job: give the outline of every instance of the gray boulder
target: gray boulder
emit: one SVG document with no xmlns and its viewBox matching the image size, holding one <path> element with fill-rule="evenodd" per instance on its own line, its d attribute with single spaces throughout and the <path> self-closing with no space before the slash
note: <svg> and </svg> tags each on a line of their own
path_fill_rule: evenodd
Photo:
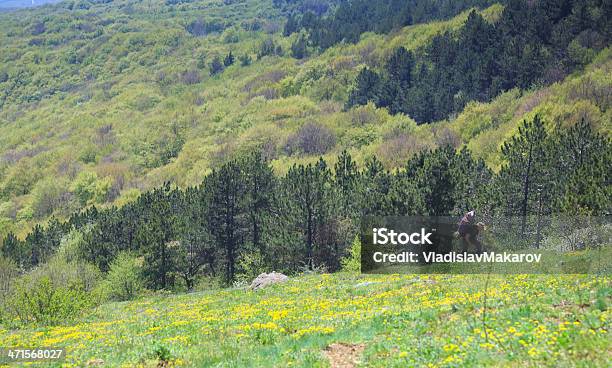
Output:
<svg viewBox="0 0 612 368">
<path fill-rule="evenodd" d="M 274 272 L 268 273 L 263 273 L 256 277 L 252 282 L 249 289 L 255 290 L 260 289 L 272 284 L 277 283 L 284 282 L 290 279 L 285 275 L 281 273 L 277 273 L 273 271 Z"/>
</svg>

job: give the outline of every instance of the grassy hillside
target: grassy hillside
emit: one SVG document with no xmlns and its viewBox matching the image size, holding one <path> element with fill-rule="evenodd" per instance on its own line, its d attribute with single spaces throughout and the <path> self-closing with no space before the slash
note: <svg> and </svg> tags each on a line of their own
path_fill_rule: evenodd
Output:
<svg viewBox="0 0 612 368">
<path fill-rule="evenodd" d="M 0 14 L 0 347 L 64 347 L 68 353 L 63 366 L 134 366 L 313 367 L 498 366 L 605 367 L 611 359 L 609 326 L 610 278 L 604 275 L 364 275 L 345 272 L 359 268 L 361 242 L 355 237 L 363 214 L 459 216 L 475 208 L 477 221 L 506 227 L 503 240 L 484 250 L 523 247 L 561 252 L 575 263 L 577 254 L 609 244 L 610 185 L 612 60 L 605 3 L 502 1 L 485 9 L 467 9 L 468 4 L 492 4 L 489 0 L 382 2 L 323 0 L 70 0 L 51 5 Z M 288 282 L 254 292 L 238 285 L 272 269 L 293 276 Z M 578 219 L 583 214 L 602 215 L 604 223 Z M 477 233 L 469 234 L 477 251 L 481 249 Z M 560 214 L 571 216 L 578 224 L 562 221 Z M 413 25 L 419 19 L 439 19 Z"/>
<path fill-rule="evenodd" d="M 357 72 L 362 64 L 380 63 L 399 44 L 413 49 L 423 45 L 437 33 L 458 28 L 467 17 L 465 13 L 452 20 L 411 26 L 389 35 L 366 34 L 358 44 L 337 46 L 305 60 L 290 58 L 289 48 L 296 35 L 286 38 L 279 34 L 278 11 L 265 1 L 250 1 L 227 5 L 210 1 L 170 6 L 154 2 L 146 4 L 128 3 L 96 4 L 87 9 L 63 9 L 69 4 L 58 5 L 53 12 L 38 10 L 20 13 L 23 17 L 5 16 L 0 19 L 0 26 L 7 30 L 0 41 L 5 47 L 0 72 L 7 76 L 0 86 L 0 233 L 13 229 L 23 232 L 32 223 L 45 220 L 52 214 L 62 217 L 86 205 L 124 202 L 133 198 L 141 191 L 171 181 L 181 186 L 197 184 L 210 169 L 237 151 L 261 145 L 280 172 L 286 170 L 289 163 L 314 159 L 320 154 L 331 157 L 346 147 L 362 157 L 380 151 L 395 130 L 416 131 L 414 122 L 403 116 L 391 117 L 385 111 L 366 107 L 343 112 L 342 107 Z M 299 127 L 308 122 L 316 122 L 329 130 L 331 142 L 316 152 L 303 152 L 291 141 Z M 253 61 L 248 67 L 237 62 L 215 77 L 209 76 L 209 65 L 214 56 L 225 56 L 230 50 L 235 56 L 249 55 Z M 200 19 L 205 23 L 223 22 L 224 31 L 197 37 L 186 31 L 187 25 Z M 256 61 L 260 44 L 269 37 L 283 47 L 284 56 L 265 56 Z M 386 165 L 393 166 L 421 147 L 403 147 L 397 160 L 394 152 L 383 153 Z M 98 195 L 94 200 L 80 201 L 75 188 L 82 184 L 97 188 Z M 495 6 L 485 11 L 487 17 L 493 20 L 502 8 Z"/>
<path fill-rule="evenodd" d="M 609 303 L 610 297 L 609 279 L 583 276 L 489 276 L 448 276 L 327 274 L 304 276 L 261 290 L 231 289 L 174 296 L 156 296 L 136 301 L 103 305 L 72 325 L 11 331 L 0 330 L 0 345 L 8 347 L 25 345 L 63 347 L 67 349 L 66 366 L 100 365 L 115 366 L 229 366 L 236 367 L 293 366 L 326 367 L 341 363 L 338 353 L 348 362 L 357 361 L 366 366 L 377 367 L 425 366 L 429 367 L 496 366 L 605 367 L 610 359 Z"/>
<path fill-rule="evenodd" d="M 567 128 L 583 118 L 604 133 L 609 135 L 612 127 L 612 112 L 610 108 L 610 89 L 612 85 L 612 54 L 610 49 L 606 49 L 584 70 L 568 77 L 563 81 L 544 88 L 528 91 L 512 90 L 498 97 L 490 103 L 470 103 L 454 121 L 440 123 L 440 126 L 449 128 L 459 136 L 461 142 L 466 143 L 468 147 L 475 155 L 484 159 L 494 169 L 498 169 L 500 164 L 499 145 L 516 133 L 520 121 L 532 119 L 538 113 L 547 124 L 549 131 Z"/>
</svg>

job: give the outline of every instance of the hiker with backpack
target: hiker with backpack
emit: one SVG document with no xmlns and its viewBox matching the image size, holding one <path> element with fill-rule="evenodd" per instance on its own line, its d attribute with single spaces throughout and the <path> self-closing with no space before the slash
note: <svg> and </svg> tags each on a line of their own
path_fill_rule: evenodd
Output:
<svg viewBox="0 0 612 368">
<path fill-rule="evenodd" d="M 462 252 L 467 252 L 471 246 L 475 249 L 477 253 L 482 253 L 483 249 L 482 245 L 477 237 L 485 228 L 484 223 L 480 222 L 476 222 L 475 210 L 473 210 L 466 213 L 461 219 L 458 224 L 458 229 L 455 235 L 462 240 Z"/>
</svg>

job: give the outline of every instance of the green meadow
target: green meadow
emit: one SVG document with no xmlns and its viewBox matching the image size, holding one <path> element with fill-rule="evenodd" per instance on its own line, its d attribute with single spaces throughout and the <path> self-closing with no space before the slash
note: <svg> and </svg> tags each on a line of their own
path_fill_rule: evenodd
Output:
<svg viewBox="0 0 612 368">
<path fill-rule="evenodd" d="M 342 355 L 347 361 L 370 367 L 481 367 L 486 366 L 519 367 L 541 366 L 556 367 L 608 367 L 610 359 L 610 279 L 606 277 L 571 275 L 365 275 L 338 273 L 295 277 L 286 282 L 255 291 L 244 287 L 173 295 L 160 294 L 128 302 L 104 304 L 71 324 L 18 330 L 0 330 L 0 346 L 49 346 L 66 348 L 67 356 L 61 366 L 110 366 L 149 367 L 169 366 L 226 367 L 333 367 L 342 362 L 334 354 L 334 347 L 351 346 L 353 353 Z"/>
</svg>

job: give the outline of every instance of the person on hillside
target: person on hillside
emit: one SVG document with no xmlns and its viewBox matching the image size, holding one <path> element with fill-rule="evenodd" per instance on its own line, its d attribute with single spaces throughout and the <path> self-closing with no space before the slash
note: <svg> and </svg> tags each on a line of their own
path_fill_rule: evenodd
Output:
<svg viewBox="0 0 612 368">
<path fill-rule="evenodd" d="M 471 246 L 475 249 L 477 253 L 482 253 L 483 249 L 481 244 L 477 237 L 480 232 L 484 231 L 485 225 L 481 222 L 476 222 L 475 210 L 473 210 L 466 213 L 461 219 L 458 224 L 458 228 L 457 233 L 458 237 L 462 240 L 462 251 L 467 252 Z"/>
</svg>

